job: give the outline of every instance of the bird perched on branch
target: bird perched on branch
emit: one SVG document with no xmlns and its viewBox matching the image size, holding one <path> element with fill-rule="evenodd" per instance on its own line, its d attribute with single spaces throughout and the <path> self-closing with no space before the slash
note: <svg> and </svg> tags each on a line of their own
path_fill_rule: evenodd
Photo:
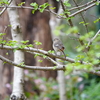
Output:
<svg viewBox="0 0 100 100">
<path fill-rule="evenodd" d="M 57 54 L 57 52 L 59 52 L 63 53 L 63 54 L 65 57 L 66 59 L 66 56 L 64 52 L 64 50 L 65 48 L 60 39 L 56 38 L 53 40 L 53 48 Z"/>
</svg>

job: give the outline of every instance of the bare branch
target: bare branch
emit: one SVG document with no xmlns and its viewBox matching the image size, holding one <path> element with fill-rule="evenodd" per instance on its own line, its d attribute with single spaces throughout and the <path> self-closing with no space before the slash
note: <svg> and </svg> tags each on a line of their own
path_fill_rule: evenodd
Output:
<svg viewBox="0 0 100 100">
<path fill-rule="evenodd" d="M 97 0 L 92 0 L 94 1 L 91 1 L 83 5 L 77 6 L 79 7 L 74 7 L 68 10 L 69 11 L 75 10 L 79 8 L 85 7 L 93 3 L 97 2 Z"/>
<path fill-rule="evenodd" d="M 82 13 L 80 13 L 80 14 L 82 18 L 85 23 L 85 25 L 87 33 L 88 33 L 88 30 L 86 22 Z M 79 9 L 78 5 L 75 0 L 73 0 L 76 5 L 78 10 L 80 10 L 80 7 Z"/>
<path fill-rule="evenodd" d="M 92 7 L 96 5 L 96 3 L 94 3 L 90 5 L 85 8 L 82 9 L 77 11 L 74 13 L 68 16 L 71 17 L 72 17 L 82 12 L 87 10 Z M 97 2 L 100 3 L 100 1 Z"/>
</svg>

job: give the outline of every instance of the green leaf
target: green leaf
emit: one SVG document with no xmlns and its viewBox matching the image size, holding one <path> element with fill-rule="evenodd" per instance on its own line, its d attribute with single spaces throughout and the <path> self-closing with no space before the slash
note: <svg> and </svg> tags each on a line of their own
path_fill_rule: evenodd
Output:
<svg viewBox="0 0 100 100">
<path fill-rule="evenodd" d="M 53 69 L 54 70 L 58 67 L 56 66 L 54 66 Z"/>
<path fill-rule="evenodd" d="M 96 23 L 100 21 L 100 18 L 99 18 L 95 20 L 94 23 Z"/>
<path fill-rule="evenodd" d="M 38 10 L 42 13 L 44 10 L 45 9 L 40 9 Z"/>
<path fill-rule="evenodd" d="M 21 6 L 26 3 L 24 2 L 22 2 L 17 5 L 19 6 Z"/>
<path fill-rule="evenodd" d="M 65 1 L 63 4 L 67 7 L 71 7 L 71 5 L 72 4 L 68 3 L 68 1 Z"/>
<path fill-rule="evenodd" d="M 83 21 L 81 22 L 79 22 L 79 24 L 83 24 L 85 22 Z"/>
<path fill-rule="evenodd" d="M 21 43 L 25 44 L 29 42 L 29 40 L 25 40 L 27 41 L 21 41 Z"/>
<path fill-rule="evenodd" d="M 79 22 L 79 24 L 88 25 L 90 23 L 86 23 L 83 21 L 81 22 Z"/>
<path fill-rule="evenodd" d="M 58 30 L 54 30 L 54 34 L 57 36 L 61 35 L 60 34 L 60 31 Z"/>
<path fill-rule="evenodd" d="M 44 60 L 46 58 L 48 57 L 45 55 L 43 55 Z"/>
<path fill-rule="evenodd" d="M 0 36 L 2 36 L 6 35 L 6 33 L 0 33 Z"/>
<path fill-rule="evenodd" d="M 78 27 L 74 26 L 74 27 L 68 29 L 67 32 L 67 33 L 71 33 L 75 34 L 79 32 L 79 31 Z"/>
<path fill-rule="evenodd" d="M 29 4 L 35 8 L 38 8 L 38 4 L 36 2 L 34 3 Z"/>
<path fill-rule="evenodd" d="M 38 4 L 36 2 L 34 3 L 29 4 L 35 8 L 32 10 L 32 13 L 33 15 L 38 8 Z"/>
<path fill-rule="evenodd" d="M 17 46 L 18 41 L 17 43 L 17 41 L 13 41 L 11 40 L 7 42 L 6 45 L 9 46 Z"/>
<path fill-rule="evenodd" d="M 21 64 L 17 64 L 23 67 L 25 66 L 24 62 L 19 63 Z"/>
<path fill-rule="evenodd" d="M 47 3 L 43 3 L 45 4 L 39 6 L 39 10 L 41 13 L 49 6 L 51 5 Z"/>
<path fill-rule="evenodd" d="M 66 20 L 69 20 L 75 18 L 73 17 L 70 17 L 66 18 Z"/>
<path fill-rule="evenodd" d="M 33 44 L 29 44 L 29 45 L 26 46 L 28 47 L 34 47 Z"/>
<path fill-rule="evenodd" d="M 35 54 L 34 57 L 35 59 L 38 55 L 39 57 L 39 54 Z"/>
<path fill-rule="evenodd" d="M 13 49 L 13 52 L 16 52 L 17 49 Z"/>
<path fill-rule="evenodd" d="M 3 64 L 6 64 L 8 62 L 4 61 Z"/>
<path fill-rule="evenodd" d="M 100 53 L 96 53 L 96 57 L 99 58 L 100 58 Z M 100 46 L 99 44 L 98 46 Z"/>
<path fill-rule="evenodd" d="M 8 53 L 7 51 L 6 55 L 10 54 Z"/>
<path fill-rule="evenodd" d="M 50 7 L 50 9 L 56 9 L 56 7 Z"/>
<path fill-rule="evenodd" d="M 65 76 L 66 75 L 70 74 L 73 70 L 74 68 L 73 64 L 67 64 L 67 67 L 65 67 L 67 71 L 65 72 Z"/>
<path fill-rule="evenodd" d="M 95 5 L 99 5 L 99 1 L 95 2 L 97 4 Z"/>
<path fill-rule="evenodd" d="M 0 5 L 2 5 L 9 4 L 8 0 L 0 0 Z"/>
<path fill-rule="evenodd" d="M 18 48 L 21 49 L 25 48 L 27 46 L 25 45 L 18 45 Z"/>
<path fill-rule="evenodd" d="M 8 25 L 8 27 L 12 27 L 12 25 Z"/>
<path fill-rule="evenodd" d="M 38 60 L 38 62 L 43 62 L 43 60 Z"/>
<path fill-rule="evenodd" d="M 0 44 L 4 44 L 2 45 L 6 44 L 6 40 L 0 40 Z"/>
<path fill-rule="evenodd" d="M 36 41 L 34 41 L 36 45 L 42 45 L 42 43 L 38 41 L 34 40 Z"/>
<path fill-rule="evenodd" d="M 36 10 L 32 10 L 32 14 L 34 14 Z"/>
<path fill-rule="evenodd" d="M 50 53 L 50 54 L 54 53 L 54 50 L 49 50 L 48 53 Z"/>
</svg>

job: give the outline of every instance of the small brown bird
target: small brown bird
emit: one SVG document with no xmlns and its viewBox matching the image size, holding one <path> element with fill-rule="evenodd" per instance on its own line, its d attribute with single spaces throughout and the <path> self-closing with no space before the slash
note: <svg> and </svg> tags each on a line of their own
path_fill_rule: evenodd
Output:
<svg viewBox="0 0 100 100">
<path fill-rule="evenodd" d="M 55 51 L 56 52 L 62 52 L 66 59 L 66 56 L 64 52 L 65 47 L 64 46 L 60 40 L 61 39 L 55 38 L 53 41 L 53 48 Z"/>
</svg>

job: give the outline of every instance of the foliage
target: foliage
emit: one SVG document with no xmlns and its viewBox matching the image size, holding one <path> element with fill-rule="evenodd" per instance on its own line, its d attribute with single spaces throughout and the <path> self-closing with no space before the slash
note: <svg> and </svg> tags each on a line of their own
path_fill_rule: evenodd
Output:
<svg viewBox="0 0 100 100">
<path fill-rule="evenodd" d="M 29 79 L 33 79 L 34 77 L 35 86 L 39 89 L 40 93 L 40 94 L 39 96 L 36 92 L 34 95 L 34 96 L 29 93 L 28 96 L 29 99 L 32 100 L 30 99 L 34 100 L 33 99 L 37 100 L 41 100 L 39 99 L 44 100 L 49 100 L 47 99 L 54 100 L 58 100 L 59 98 L 58 86 L 57 81 L 56 81 L 53 79 L 48 79 L 48 80 L 45 78 L 40 78 L 35 75 L 31 76 L 28 75 L 32 75 L 28 73 L 27 75 L 26 73 L 26 77 L 30 76 L 29 77 Z"/>
<path fill-rule="evenodd" d="M 86 87 L 86 89 L 82 92 L 81 97 L 82 100 L 99 100 L 100 98 L 99 91 L 100 93 L 99 87 L 100 89 L 100 83 L 96 83 L 96 82 L 93 78 L 90 83 L 90 86 Z"/>
<path fill-rule="evenodd" d="M 38 5 L 36 2 L 34 3 L 29 4 L 35 8 L 32 10 L 32 14 L 34 14 L 36 10 L 39 10 L 41 13 L 49 6 L 51 5 L 47 3 L 45 3 L 41 5 Z"/>
<path fill-rule="evenodd" d="M 66 80 L 66 96 L 68 100 L 99 100 L 100 98 L 99 94 L 100 82 L 95 81 L 98 79 L 99 81 L 99 77 L 94 76 L 96 77 L 93 79 L 92 80 L 93 76 L 92 77 L 88 77 L 91 76 L 85 73 L 81 74 L 80 72 L 79 74 L 75 74 L 67 75 L 65 76 Z M 28 76 L 30 80 L 31 79 L 32 82 L 33 78 L 36 86 L 34 87 L 35 89 L 35 87 L 39 89 L 40 93 L 40 95 L 39 95 L 36 93 L 34 93 L 34 95 L 29 94 L 31 93 L 26 93 L 28 94 L 28 98 L 31 100 L 33 99 L 38 100 L 59 100 L 59 86 L 57 80 L 55 80 L 51 78 L 47 80 L 46 78 L 40 78 L 36 75 L 30 76 L 32 74 L 27 73 L 26 76 L 27 78 Z M 34 89 L 32 90 L 34 91 Z"/>
<path fill-rule="evenodd" d="M 6 4 L 10 4 L 8 2 L 8 0 L 0 0 L 0 5 L 2 5 L 2 6 Z"/>
</svg>

